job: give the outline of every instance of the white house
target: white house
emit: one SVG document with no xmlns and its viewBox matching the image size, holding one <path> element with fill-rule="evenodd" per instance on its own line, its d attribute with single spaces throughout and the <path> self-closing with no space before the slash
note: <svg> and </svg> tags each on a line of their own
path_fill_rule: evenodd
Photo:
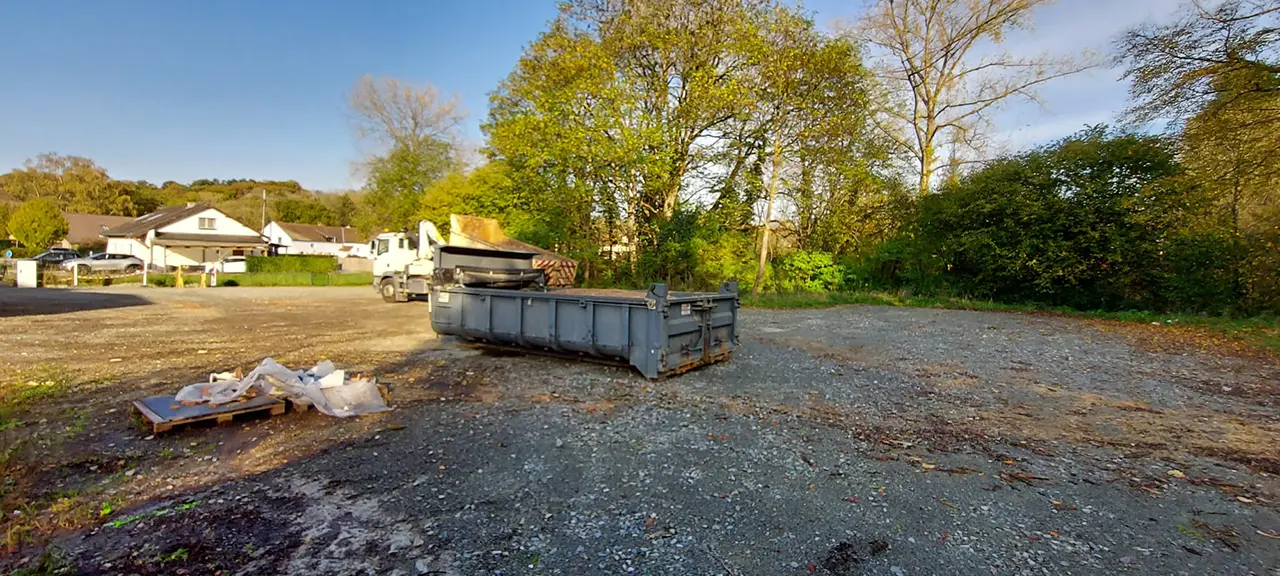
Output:
<svg viewBox="0 0 1280 576">
<path fill-rule="evenodd" d="M 260 253 L 265 250 L 266 240 L 257 232 L 209 205 L 190 203 L 184 206 L 167 207 L 103 231 L 101 235 L 107 239 L 107 253 L 135 255 L 149 264 L 160 268 L 195 266 L 218 261 L 224 256 Z"/>
<path fill-rule="evenodd" d="M 349 227 L 336 227 L 271 221 L 263 230 L 263 234 L 277 254 L 295 254 L 330 255 L 341 258 L 351 257 L 372 258 L 372 253 L 367 239 L 356 230 Z"/>
</svg>

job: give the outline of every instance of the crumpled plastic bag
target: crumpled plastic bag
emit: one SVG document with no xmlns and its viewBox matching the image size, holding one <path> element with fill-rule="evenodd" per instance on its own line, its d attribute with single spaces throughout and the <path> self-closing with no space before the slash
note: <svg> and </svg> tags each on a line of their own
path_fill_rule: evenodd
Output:
<svg viewBox="0 0 1280 576">
<path fill-rule="evenodd" d="M 262 394 L 280 395 L 300 404 L 310 404 L 322 413 L 332 416 L 345 417 L 374 413 L 389 410 L 373 379 L 346 379 L 345 372 L 338 369 L 326 359 L 307 371 L 294 371 L 267 357 L 252 371 L 239 380 L 230 379 L 185 386 L 175 396 L 175 401 L 186 404 L 207 402 L 215 406 Z"/>
</svg>

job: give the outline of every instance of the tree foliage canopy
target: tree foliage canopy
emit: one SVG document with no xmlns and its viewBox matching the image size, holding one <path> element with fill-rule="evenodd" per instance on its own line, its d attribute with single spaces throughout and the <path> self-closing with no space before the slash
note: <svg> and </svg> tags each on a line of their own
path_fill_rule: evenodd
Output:
<svg viewBox="0 0 1280 576">
<path fill-rule="evenodd" d="M 528 48 L 514 70 L 493 95 L 490 115 L 484 126 L 491 159 L 503 162 L 527 212 L 542 215 L 549 242 L 585 257 L 594 257 L 596 247 L 626 244 L 628 252 L 606 252 L 609 259 L 624 258 L 637 278 L 679 278 L 689 266 L 674 263 L 673 254 L 695 259 L 697 250 L 667 247 L 678 238 L 696 242 L 691 222 L 730 234 L 751 234 L 761 219 L 755 208 L 770 189 L 785 197 L 779 210 L 788 217 L 802 210 L 810 224 L 834 232 L 842 227 L 832 221 L 864 195 L 878 193 L 887 154 L 869 125 L 868 96 L 872 83 L 854 43 L 820 33 L 806 14 L 781 2 L 732 0 L 631 2 L 618 0 L 579 0 L 565 3 L 553 25 Z M 649 251 L 659 251 L 666 256 L 646 258 Z"/>
<path fill-rule="evenodd" d="M 1010 301 L 1028 301 L 1090 309 L 1165 309 L 1198 303 L 1204 294 L 1173 290 L 1164 282 L 1188 262 L 1178 260 L 1177 246 L 1205 240 L 1187 236 L 1204 205 L 1196 187 L 1188 185 L 1176 156 L 1176 144 L 1168 138 L 1111 132 L 1100 126 L 1023 155 L 999 160 L 922 200 L 917 225 L 922 252 L 935 259 L 934 265 L 967 293 Z M 1202 272 L 1217 277 L 1220 268 Z M 1221 281 L 1201 288 L 1222 288 Z"/>
<path fill-rule="evenodd" d="M 68 231 L 68 224 L 54 202 L 48 199 L 36 198 L 25 202 L 14 211 L 8 221 L 9 232 L 24 246 L 30 248 L 44 248 L 65 237 Z"/>
</svg>

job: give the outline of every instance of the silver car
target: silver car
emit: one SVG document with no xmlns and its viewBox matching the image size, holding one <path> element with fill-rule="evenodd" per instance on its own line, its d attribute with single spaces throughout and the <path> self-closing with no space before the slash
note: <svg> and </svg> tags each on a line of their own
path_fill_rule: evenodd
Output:
<svg viewBox="0 0 1280 576">
<path fill-rule="evenodd" d="M 133 273 L 141 271 L 144 263 L 140 258 L 128 255 L 103 253 L 88 257 L 71 259 L 61 263 L 62 268 L 69 270 L 77 270 L 83 274 L 94 272 L 118 272 Z"/>
</svg>

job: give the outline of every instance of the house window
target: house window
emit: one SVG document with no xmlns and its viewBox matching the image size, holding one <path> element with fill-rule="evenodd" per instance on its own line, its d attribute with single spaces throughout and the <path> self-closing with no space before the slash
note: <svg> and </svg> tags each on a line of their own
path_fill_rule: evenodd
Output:
<svg viewBox="0 0 1280 576">
<path fill-rule="evenodd" d="M 215 218 L 207 218 L 201 217 L 198 224 L 200 230 L 215 230 Z"/>
</svg>

